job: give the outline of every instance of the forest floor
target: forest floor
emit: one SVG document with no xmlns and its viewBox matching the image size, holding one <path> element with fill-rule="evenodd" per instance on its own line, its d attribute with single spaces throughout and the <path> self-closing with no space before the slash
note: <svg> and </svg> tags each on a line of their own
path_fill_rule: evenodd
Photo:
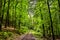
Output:
<svg viewBox="0 0 60 40">
<path fill-rule="evenodd" d="M 14 32 L 14 30 L 15 30 L 17 29 L 6 27 L 8 28 L 3 28 L 1 29 L 5 31 L 8 30 L 13 33 L 12 37 L 8 37 L 7 39 L 4 40 L 21 40 L 21 36 L 22 38 L 25 34 L 20 35 Z M 36 38 L 36 40 L 52 40 L 52 38 L 46 39 L 48 38 Z M 60 40 L 60 38 L 56 38 L 55 40 Z"/>
</svg>

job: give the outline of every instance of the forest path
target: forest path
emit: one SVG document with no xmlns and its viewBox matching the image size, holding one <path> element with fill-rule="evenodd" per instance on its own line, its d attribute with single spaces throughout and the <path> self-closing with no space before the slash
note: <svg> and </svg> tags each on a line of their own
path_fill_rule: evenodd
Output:
<svg viewBox="0 0 60 40">
<path fill-rule="evenodd" d="M 35 40 L 36 39 L 32 34 L 26 33 L 28 34 L 23 34 L 14 39 L 15 40 Z"/>
<path fill-rule="evenodd" d="M 23 37 L 27 34 L 17 35 L 19 34 L 14 34 L 12 38 L 14 39 L 12 40 L 19 40 L 23 39 Z M 14 31 L 17 30 L 12 27 L 8 27 L 7 28 L 3 28 L 1 29 L 5 31 L 8 30 L 12 32 L 16 32 Z M 36 38 L 36 40 L 48 40 L 45 38 Z M 60 38 L 58 38 L 55 40 L 60 40 Z M 8 38 L 7 40 L 9 40 Z M 50 40 L 52 40 L 51 38 Z M 27 33 L 28 33 L 28 32 L 27 31 Z"/>
</svg>

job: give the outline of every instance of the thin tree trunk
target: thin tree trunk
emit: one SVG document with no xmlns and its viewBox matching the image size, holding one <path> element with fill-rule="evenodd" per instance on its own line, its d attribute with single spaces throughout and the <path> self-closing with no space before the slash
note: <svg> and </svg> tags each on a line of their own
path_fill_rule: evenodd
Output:
<svg viewBox="0 0 60 40">
<path fill-rule="evenodd" d="M 47 0 L 47 3 L 49 12 L 50 22 L 52 33 L 53 40 L 55 40 L 53 28 L 53 24 L 51 14 L 50 9 L 49 0 Z"/>
<path fill-rule="evenodd" d="M 45 38 L 45 30 L 44 23 L 42 24 L 43 30 L 43 37 Z M 43 21 L 43 15 L 41 13 L 41 18 Z M 45 40 L 46 39 L 44 39 L 44 40 Z"/>
<path fill-rule="evenodd" d="M 16 12 L 16 7 L 18 3 L 17 0 L 16 1 L 16 3 L 14 11 L 15 13 L 15 19 L 14 24 L 15 22 L 14 28 L 16 28 L 16 18 L 17 20 L 16 15 L 17 15 Z"/>
<path fill-rule="evenodd" d="M 45 30 L 44 23 L 42 24 L 43 30 L 43 37 L 45 37 Z M 41 20 L 44 20 L 43 17 L 42 13 L 39 14 L 41 14 Z M 41 12 L 41 8 L 39 9 L 40 11 Z M 37 1 L 40 2 L 40 0 Z M 39 6 L 40 6 L 40 5 L 39 4 Z"/>
<path fill-rule="evenodd" d="M 2 23 L 3 23 L 4 11 L 6 0 L 4 0 L 3 10 L 2 15 Z"/>
<path fill-rule="evenodd" d="M 59 10 L 59 20 L 60 18 L 60 0 L 58 0 Z"/>
<path fill-rule="evenodd" d="M 20 20 L 21 16 L 19 13 L 19 24 L 18 22 L 19 26 L 19 31 L 20 29 L 20 22 L 21 24 Z M 20 9 L 21 7 L 20 11 L 22 12 L 22 0 L 19 2 L 21 2 Z"/>
<path fill-rule="evenodd" d="M 6 28 L 8 24 L 9 27 L 9 10 L 10 0 L 8 0 L 8 6 L 6 18 L 5 28 Z"/>
<path fill-rule="evenodd" d="M 2 0 L 0 0 L 0 32 L 2 28 Z"/>
<path fill-rule="evenodd" d="M 44 23 L 42 24 L 43 30 L 43 37 L 45 37 L 45 30 Z M 41 13 L 41 20 L 43 20 L 43 15 Z"/>
<path fill-rule="evenodd" d="M 58 18 L 58 26 L 60 23 L 60 0 L 58 0 L 58 4 L 59 8 L 58 13 L 59 11 Z M 59 30 L 58 28 L 58 32 L 59 34 Z"/>
<path fill-rule="evenodd" d="M 60 19 L 60 0 L 58 0 L 59 12 L 59 21 Z M 60 25 L 60 20 L 59 23 Z"/>
</svg>

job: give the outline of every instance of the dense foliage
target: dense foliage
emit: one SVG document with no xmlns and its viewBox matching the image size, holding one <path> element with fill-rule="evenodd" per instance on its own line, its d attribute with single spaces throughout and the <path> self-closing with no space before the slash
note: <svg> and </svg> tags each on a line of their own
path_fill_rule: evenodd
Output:
<svg viewBox="0 0 60 40">
<path fill-rule="evenodd" d="M 2 31 L 1 34 L 2 35 L 4 36 L 9 35 L 9 32 L 5 32 L 3 29 L 3 28 L 7 28 L 7 27 L 11 28 L 15 28 L 14 29 L 16 32 L 16 33 L 21 34 L 25 34 L 23 33 L 29 32 L 29 31 L 37 37 L 41 37 L 39 36 L 43 37 L 44 35 L 44 37 L 51 36 L 49 37 L 53 36 L 53 40 L 54 40 L 54 36 L 60 36 L 60 0 L 0 0 L 0 31 Z M 15 30 L 15 29 L 16 29 L 17 30 Z M 8 29 L 8 31 L 9 31 L 9 30 Z M 12 36 L 12 33 L 11 34 Z"/>
</svg>

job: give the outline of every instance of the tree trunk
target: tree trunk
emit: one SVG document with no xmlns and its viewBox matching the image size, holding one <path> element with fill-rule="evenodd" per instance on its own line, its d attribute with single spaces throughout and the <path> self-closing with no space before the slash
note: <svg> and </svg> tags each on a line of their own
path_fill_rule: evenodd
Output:
<svg viewBox="0 0 60 40">
<path fill-rule="evenodd" d="M 0 32 L 2 28 L 2 0 L 0 0 Z"/>
<path fill-rule="evenodd" d="M 59 10 L 59 20 L 60 18 L 60 0 L 58 0 Z"/>
<path fill-rule="evenodd" d="M 20 26 L 21 20 L 20 22 L 21 15 L 19 13 L 19 24 L 18 22 L 19 26 L 19 30 L 20 30 Z M 21 7 L 20 11 L 22 12 L 22 0 L 19 2 L 21 2 L 20 9 Z"/>
<path fill-rule="evenodd" d="M 49 12 L 50 22 L 52 34 L 53 40 L 55 40 L 53 28 L 53 24 L 51 15 L 50 8 L 49 1 L 47 0 L 47 3 Z"/>
<path fill-rule="evenodd" d="M 16 19 L 17 21 L 16 14 L 17 16 L 16 11 L 16 7 L 18 3 L 18 1 L 16 0 L 16 3 L 14 9 L 15 7 L 14 11 L 15 13 L 15 17 L 14 17 L 15 19 L 14 24 L 15 22 L 14 28 L 16 28 Z"/>
<path fill-rule="evenodd" d="M 3 23 L 4 11 L 6 0 L 4 0 L 3 10 L 1 11 L 3 11 L 2 14 L 2 20 L 1 18 L 2 21 L 1 22 Z"/>
<path fill-rule="evenodd" d="M 43 30 L 43 37 L 45 37 L 45 30 L 44 23 L 42 24 Z M 41 13 L 41 20 L 43 20 L 43 15 Z"/>
<path fill-rule="evenodd" d="M 8 24 L 9 27 L 9 10 L 10 0 L 8 0 L 8 6 L 6 18 L 5 28 L 6 28 Z"/>
<path fill-rule="evenodd" d="M 60 0 L 58 0 L 58 3 L 60 9 Z"/>
<path fill-rule="evenodd" d="M 58 0 L 58 4 L 59 8 L 58 13 L 59 11 L 58 16 L 58 24 L 60 24 L 60 0 Z M 59 34 L 59 30 L 58 28 L 58 32 Z"/>
</svg>

